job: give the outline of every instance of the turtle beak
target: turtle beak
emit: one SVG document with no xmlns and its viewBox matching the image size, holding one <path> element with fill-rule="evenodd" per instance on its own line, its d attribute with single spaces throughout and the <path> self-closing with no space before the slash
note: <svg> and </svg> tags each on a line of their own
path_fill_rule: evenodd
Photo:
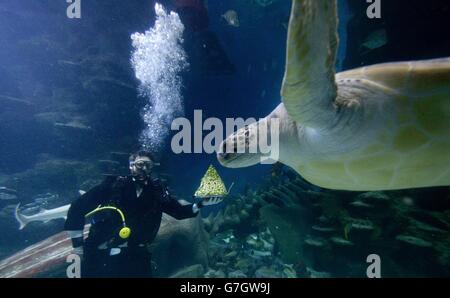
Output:
<svg viewBox="0 0 450 298">
<path fill-rule="evenodd" d="M 249 162 L 249 154 L 245 153 L 238 153 L 237 143 L 233 141 L 233 138 L 229 138 L 224 140 L 220 146 L 220 150 L 217 154 L 217 158 L 220 164 L 223 166 L 231 168 L 239 168 L 255 164 L 256 162 Z"/>
<path fill-rule="evenodd" d="M 227 166 L 228 164 L 229 163 L 237 157 L 237 154 L 233 153 L 231 153 L 229 149 L 227 152 L 227 140 L 224 140 L 220 146 L 220 149 L 218 153 L 217 151 L 217 158 L 220 163 L 224 166 Z M 236 152 L 236 145 L 234 145 L 234 149 L 233 152 Z"/>
</svg>

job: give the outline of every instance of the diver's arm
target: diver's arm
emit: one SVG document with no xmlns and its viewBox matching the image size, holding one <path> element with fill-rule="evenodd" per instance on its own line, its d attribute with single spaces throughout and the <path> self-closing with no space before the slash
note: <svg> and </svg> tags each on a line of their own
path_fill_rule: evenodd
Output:
<svg viewBox="0 0 450 298">
<path fill-rule="evenodd" d="M 158 188 L 160 188 L 161 194 L 161 203 L 162 211 L 177 219 L 183 219 L 190 218 L 194 217 L 199 214 L 199 211 L 202 206 L 197 204 L 192 204 L 182 205 L 179 201 L 172 197 L 170 193 L 167 188 L 163 185 L 159 183 Z"/>
<path fill-rule="evenodd" d="M 163 204 L 163 206 L 162 211 L 177 219 L 183 219 L 195 217 L 199 213 L 200 207 L 195 204 L 191 204 L 183 205 L 179 202 L 176 200 L 172 198 Z"/>
<path fill-rule="evenodd" d="M 74 250 L 78 253 L 82 253 L 83 237 L 83 231 L 85 223 L 85 215 L 94 209 L 99 205 L 109 196 L 109 192 L 111 183 L 111 179 L 106 179 L 104 182 L 97 186 L 96 186 L 72 202 L 70 207 L 68 211 L 67 218 L 64 226 L 64 230 L 67 230 L 71 239 Z"/>
</svg>

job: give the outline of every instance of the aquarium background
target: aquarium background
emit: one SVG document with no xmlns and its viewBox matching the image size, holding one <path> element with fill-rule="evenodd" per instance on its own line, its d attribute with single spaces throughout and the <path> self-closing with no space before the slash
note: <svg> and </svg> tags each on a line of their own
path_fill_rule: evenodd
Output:
<svg viewBox="0 0 450 298">
<path fill-rule="evenodd" d="M 0 202 L 0 260 L 62 230 L 64 221 L 60 219 L 45 223 L 32 223 L 19 232 L 13 209 L 19 203 L 27 214 L 68 204 L 78 196 L 78 189 L 87 190 L 101 181 L 105 174 L 127 174 L 127 155 L 140 148 L 139 137 L 144 127 L 141 112 L 147 101 L 137 93 L 139 84 L 131 66 L 131 34 L 148 30 L 155 22 L 154 1 L 82 1 L 82 19 L 68 19 L 66 15 L 67 2 L 60 0 L 1 0 L 0 9 L 0 186 L 15 190 L 16 195 L 2 195 Z M 234 181 L 233 193 L 219 206 L 204 213 L 204 227 L 209 236 L 207 266 L 185 268 L 166 275 L 221 277 L 365 277 L 367 267 L 366 256 L 378 253 L 383 261 L 382 276 L 450 276 L 450 200 L 448 187 L 371 193 L 341 192 L 326 190 L 313 186 L 283 165 L 260 165 L 242 169 L 221 168 L 213 154 L 172 154 L 169 135 L 165 144 L 157 153 L 161 165 L 159 172 L 177 196 L 190 202 L 202 176 L 210 164 L 215 165 L 228 187 Z M 284 69 L 285 49 L 290 0 L 210 0 L 205 2 L 208 12 L 208 24 L 201 29 L 185 28 L 183 45 L 189 65 L 181 74 L 185 118 L 192 119 L 194 109 L 202 109 L 204 118 L 265 117 L 280 101 L 279 95 Z M 434 58 L 450 56 L 450 4 L 444 0 L 383 1 L 381 20 L 371 20 L 366 17 L 367 2 L 360 0 L 340 0 L 339 5 L 339 23 L 340 45 L 337 68 L 343 70 L 383 62 Z M 222 15 L 233 9 L 239 18 L 239 27 L 231 26 Z M 173 2 L 160 0 L 166 8 L 173 9 Z"/>
</svg>

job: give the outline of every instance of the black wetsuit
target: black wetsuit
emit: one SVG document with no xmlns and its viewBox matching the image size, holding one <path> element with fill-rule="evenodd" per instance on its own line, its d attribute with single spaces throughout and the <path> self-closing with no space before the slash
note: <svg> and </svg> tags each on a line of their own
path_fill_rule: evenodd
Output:
<svg viewBox="0 0 450 298">
<path fill-rule="evenodd" d="M 125 216 L 126 224 L 131 230 L 130 238 L 124 239 L 119 238 L 119 231 L 123 227 L 120 215 L 116 210 L 104 210 L 97 212 L 91 216 L 92 220 L 89 235 L 84 244 L 84 255 L 81 269 L 82 277 L 151 277 L 151 257 L 146 246 L 154 240 L 161 224 L 162 211 L 178 219 L 194 217 L 198 214 L 193 212 L 192 204 L 182 205 L 172 197 L 165 186 L 157 179 L 149 180 L 138 198 L 136 191 L 136 182 L 130 177 L 108 177 L 104 182 L 90 190 L 72 203 L 68 213 L 65 225 L 65 230 L 74 231 L 82 230 L 85 224 L 85 215 L 100 205 L 105 206 L 113 206 L 119 208 Z M 120 248 L 120 253 L 111 255 L 112 248 L 117 252 Z"/>
</svg>

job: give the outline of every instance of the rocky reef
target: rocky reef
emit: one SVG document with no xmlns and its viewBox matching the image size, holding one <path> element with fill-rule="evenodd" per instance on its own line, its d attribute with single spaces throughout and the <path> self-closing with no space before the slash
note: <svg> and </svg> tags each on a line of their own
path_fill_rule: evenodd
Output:
<svg viewBox="0 0 450 298">
<path fill-rule="evenodd" d="M 236 198 L 230 198 L 229 203 L 225 209 L 214 217 L 206 218 L 205 226 L 211 235 L 210 246 L 210 270 L 206 276 L 217 276 L 278 277 L 365 277 L 367 268 L 366 257 L 371 254 L 379 254 L 382 264 L 382 277 L 397 277 L 412 276 L 416 277 L 449 276 L 450 207 L 449 188 L 379 192 L 348 192 L 317 189 L 283 166 L 276 166 L 275 171 L 257 191 L 250 191 Z"/>
</svg>

